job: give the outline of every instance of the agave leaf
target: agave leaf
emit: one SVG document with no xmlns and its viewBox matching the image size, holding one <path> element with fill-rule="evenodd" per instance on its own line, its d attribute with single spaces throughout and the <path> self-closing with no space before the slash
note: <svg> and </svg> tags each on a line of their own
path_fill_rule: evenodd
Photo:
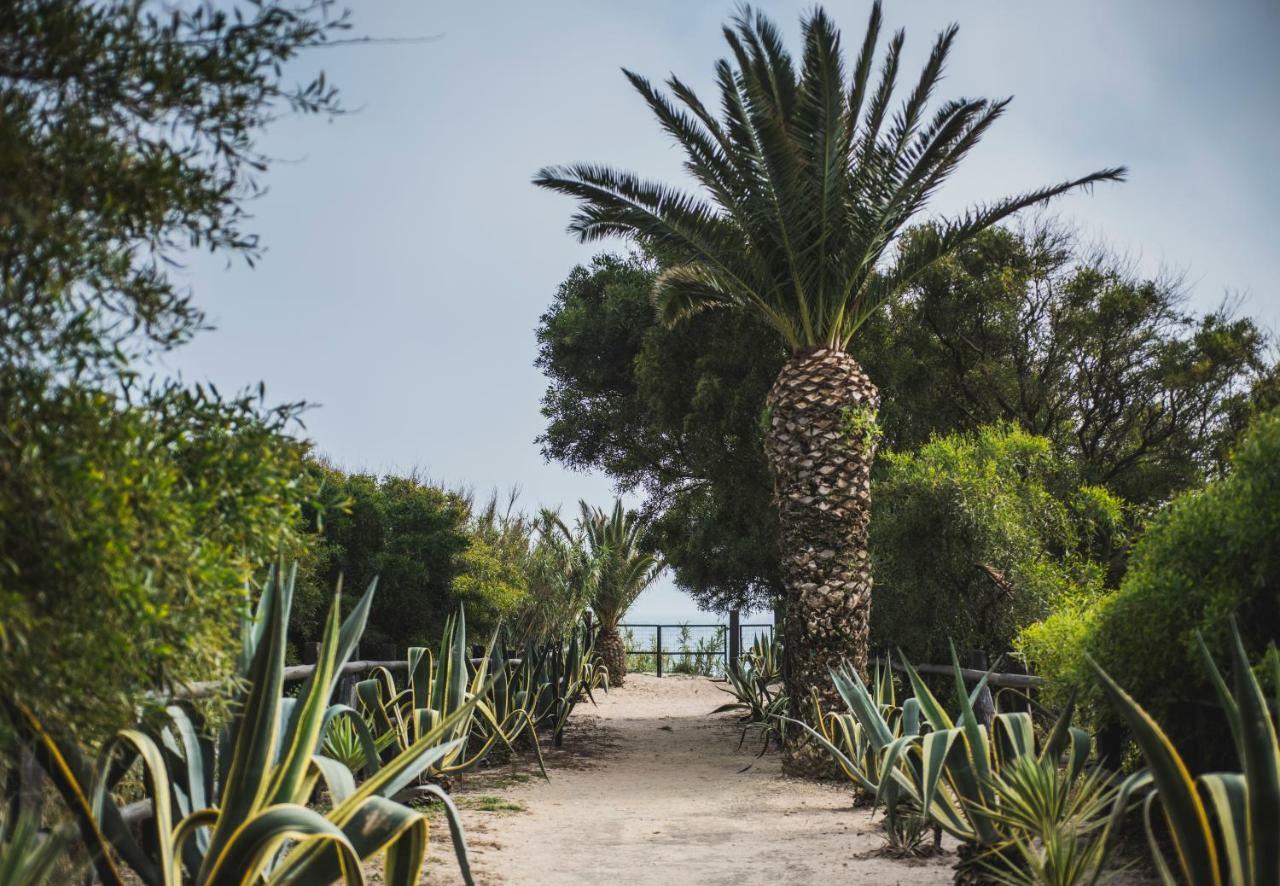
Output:
<svg viewBox="0 0 1280 886">
<path fill-rule="evenodd" d="M 369 858 L 387 849 L 386 883 L 396 886 L 413 886 L 417 881 L 426 854 L 428 821 L 422 813 L 382 797 L 368 797 L 358 804 L 342 828 L 357 858 Z M 273 883 L 283 886 L 294 884 L 329 883 L 342 876 L 340 848 L 337 843 L 325 843 L 310 851 L 310 847 L 300 847 L 286 856 L 273 876 Z"/>
<path fill-rule="evenodd" d="M 851 668 L 829 670 L 838 692 L 867 732 L 874 750 L 878 751 L 893 741 L 894 735 L 882 712 L 855 669 Z"/>
<path fill-rule="evenodd" d="M 1075 709 L 1075 690 L 1073 689 L 1068 696 L 1067 701 L 1045 741 L 1040 756 L 1041 760 L 1052 760 L 1056 762 L 1065 750 L 1070 737 L 1071 724 Z"/>
<path fill-rule="evenodd" d="M 899 655 L 912 687 L 914 696 L 917 700 L 926 721 L 933 730 L 942 730 L 954 728 L 953 722 L 903 653 L 899 649 Z"/>
<path fill-rule="evenodd" d="M 77 747 L 71 742 L 61 743 L 49 733 L 34 712 L 22 702 L 12 699 L 6 694 L 3 699 L 10 723 L 32 746 L 32 752 L 64 801 L 88 851 L 98 877 L 108 886 L 123 886 L 124 880 L 114 861 L 112 845 L 119 845 L 123 858 L 147 884 L 161 884 L 160 873 L 137 847 L 114 804 L 107 804 L 102 816 L 96 814 L 90 797 L 92 778 L 89 768 Z"/>
<path fill-rule="evenodd" d="M 905 753 L 909 747 L 920 740 L 918 736 L 905 735 L 897 738 L 887 745 L 880 756 L 879 770 L 880 778 L 874 797 L 874 805 L 881 805 L 890 786 L 896 786 L 897 782 L 889 774 L 897 770 Z"/>
<path fill-rule="evenodd" d="M 1161 728 L 1091 657 L 1086 657 L 1099 676 L 1106 694 L 1127 721 L 1148 764 L 1172 835 L 1182 871 L 1190 883 L 1221 884 L 1218 854 L 1206 811 L 1185 764 Z M 1149 798 L 1145 813 L 1148 823 L 1148 833 L 1158 865 L 1165 865 L 1150 825 L 1150 803 L 1153 798 Z"/>
<path fill-rule="evenodd" d="M 288 584 L 278 586 L 270 598 L 271 606 L 266 616 L 263 632 L 248 673 L 250 688 L 228 731 L 231 758 L 221 797 L 220 814 L 210 842 L 210 847 L 200 879 L 208 880 L 209 865 L 219 858 L 234 832 L 264 805 L 270 786 L 270 770 L 277 745 L 287 626 L 295 569 L 290 574 Z"/>
<path fill-rule="evenodd" d="M 954 743 L 959 734 L 959 730 L 949 729 L 929 733 L 924 737 L 921 747 L 921 785 L 920 794 L 921 808 L 929 812 L 933 807 L 935 797 Z"/>
<path fill-rule="evenodd" d="M 167 885 L 177 882 L 178 874 L 171 831 L 174 821 L 171 789 L 164 755 L 160 747 L 154 740 L 139 729 L 125 729 L 116 733 L 103 747 L 100 758 L 107 764 L 115 754 L 118 746 L 127 746 L 141 758 L 147 794 L 152 804 L 152 814 L 147 824 L 151 832 L 150 837 L 152 849 L 158 856 L 155 860 L 163 883 Z M 93 796 L 94 810 L 100 810 L 112 801 L 106 796 L 105 779 L 98 779 Z M 106 772 L 108 765 L 99 765 L 99 771 Z"/>
<path fill-rule="evenodd" d="M 287 724 L 281 733 L 282 750 L 264 801 L 269 805 L 303 802 L 307 799 L 301 795 L 302 784 L 310 766 L 311 758 L 320 745 L 325 716 L 338 662 L 340 597 L 335 595 L 325 623 L 317 662 L 304 683 L 298 702 L 287 706 L 279 699 L 281 721 Z"/>
<path fill-rule="evenodd" d="M 1197 783 L 1208 796 L 1214 812 L 1213 821 L 1221 839 L 1219 844 L 1227 867 L 1228 882 L 1241 884 L 1250 883 L 1265 883 L 1266 879 L 1246 876 L 1251 867 L 1248 805 L 1249 801 L 1249 789 L 1244 775 L 1237 773 L 1207 773 L 1196 778 Z"/>
<path fill-rule="evenodd" d="M 335 849 L 339 859 L 339 877 L 348 884 L 364 884 L 359 858 L 346 834 L 333 822 L 312 809 L 296 804 L 278 804 L 261 809 L 238 828 L 226 844 L 213 859 L 208 876 L 202 881 L 209 884 L 234 883 L 243 884 L 254 883 L 279 850 L 289 841 L 298 841 L 293 851 Z"/>
<path fill-rule="evenodd" d="M 355 781 L 350 769 L 345 764 L 326 756 L 317 753 L 312 759 L 312 765 L 319 775 L 330 795 L 333 804 L 338 805 L 346 801 L 356 790 Z"/>
<path fill-rule="evenodd" d="M 1235 695 L 1239 708 L 1242 737 L 1244 778 L 1247 783 L 1248 814 L 1247 819 L 1249 842 L 1252 847 L 1250 863 L 1254 883 L 1280 882 L 1280 841 L 1275 838 L 1280 832 L 1280 745 L 1262 689 L 1253 673 L 1238 630 L 1233 619 L 1232 626 L 1233 643 L 1232 647 Z"/>
<path fill-rule="evenodd" d="M 825 736 L 802 721 L 782 715 L 781 720 L 799 727 L 805 731 L 836 759 L 837 763 L 849 773 L 853 775 L 861 788 L 869 793 L 874 794 L 878 789 L 878 784 L 870 780 L 868 774 Z"/>
<path fill-rule="evenodd" d="M 1245 759 L 1244 740 L 1239 705 L 1229 689 L 1200 632 L 1196 631 L 1197 647 L 1206 672 L 1214 688 L 1231 732 L 1238 759 L 1242 766 Z"/>
</svg>

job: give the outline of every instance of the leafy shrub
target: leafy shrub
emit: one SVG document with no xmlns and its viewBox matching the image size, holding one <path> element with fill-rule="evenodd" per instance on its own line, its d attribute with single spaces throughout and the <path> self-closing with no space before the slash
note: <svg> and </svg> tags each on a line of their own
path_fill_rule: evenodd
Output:
<svg viewBox="0 0 1280 886">
<path fill-rule="evenodd" d="M 1148 801 L 1145 823 L 1149 845 L 1165 882 L 1175 882 L 1169 871 L 1179 868 L 1187 882 L 1258 886 L 1280 882 L 1280 848 L 1274 838 L 1280 815 L 1280 746 L 1268 701 L 1254 673 L 1234 621 L 1231 627 L 1231 689 L 1199 634 L 1196 638 L 1205 676 L 1212 683 L 1222 715 L 1214 721 L 1226 720 L 1234 754 L 1236 771 L 1207 773 L 1192 780 L 1188 767 L 1158 723 L 1102 669 L 1097 669 L 1109 700 L 1131 728 L 1149 770 L 1129 781 L 1140 779 L 1154 784 L 1156 796 Z M 1150 812 L 1153 801 L 1158 800 L 1173 852 L 1158 838 Z M 1271 678 L 1280 684 L 1280 659 L 1270 655 Z M 1275 704 L 1280 710 L 1280 691 Z"/>
<path fill-rule="evenodd" d="M 1087 650 L 1159 722 L 1186 757 L 1196 766 L 1222 763 L 1229 753 L 1228 738 L 1214 721 L 1203 717 L 1204 703 L 1213 701 L 1213 689 L 1201 665 L 1196 638 L 1201 633 L 1213 657 L 1224 658 L 1230 647 L 1229 616 L 1238 612 L 1245 651 L 1256 662 L 1280 631 L 1280 461 L 1280 409 L 1261 416 L 1239 442 L 1228 474 L 1201 490 L 1180 496 L 1157 516 L 1134 547 L 1130 567 L 1118 591 L 1085 613 L 1062 612 L 1022 634 L 1019 642 L 1040 674 L 1086 691 L 1092 684 L 1084 670 L 1083 655 Z M 1107 708 L 1098 712 L 1103 718 L 1114 717 Z M 1077 617 L 1083 621 L 1080 627 L 1069 626 Z"/>
<path fill-rule="evenodd" d="M 940 436 L 914 452 L 885 453 L 873 493 L 871 542 L 876 584 L 872 617 L 873 643 L 901 648 L 915 660 L 936 661 L 946 657 L 950 638 L 963 650 L 1004 653 L 1019 629 L 1043 617 L 1064 601 L 1099 594 L 1106 573 L 1094 557 L 1105 553 L 1120 520 L 1120 503 L 1101 488 L 1076 486 L 1066 465 L 1051 450 L 1049 441 L 1005 424 L 982 427 L 975 433 Z"/>
<path fill-rule="evenodd" d="M 131 721 L 147 692 L 197 680 L 214 680 L 230 675 L 238 643 L 237 619 L 249 606 L 248 588 L 254 565 L 300 544 L 296 528 L 301 501 L 310 495 L 301 465 L 306 446 L 286 435 L 292 410 L 263 410 L 255 397 L 222 400 L 211 392 L 169 387 L 134 394 L 131 400 L 71 384 L 57 384 L 33 375 L 5 370 L 0 376 L 0 681 L 12 689 L 40 715 L 71 724 L 84 739 L 98 738 Z"/>
</svg>

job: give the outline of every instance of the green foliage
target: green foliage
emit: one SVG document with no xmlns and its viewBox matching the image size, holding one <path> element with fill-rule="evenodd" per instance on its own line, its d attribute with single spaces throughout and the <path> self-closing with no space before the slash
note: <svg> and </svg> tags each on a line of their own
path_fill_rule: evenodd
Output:
<svg viewBox="0 0 1280 886">
<path fill-rule="evenodd" d="M 238 641 L 235 625 L 250 604 L 249 587 L 255 564 L 298 547 L 297 513 L 311 492 L 301 467 L 306 447 L 283 433 L 293 420 L 293 408 L 265 410 L 254 396 L 225 401 L 203 390 L 168 387 L 138 392 L 127 399 L 73 384 L 51 385 L 39 377 L 5 372 L 0 377 L 8 396 L 0 399 L 0 679 L 40 716 L 66 723 L 86 739 L 101 738 L 133 719 L 147 692 L 231 675 Z"/>
<path fill-rule="evenodd" d="M 654 260 L 600 254 L 587 266 L 573 269 L 538 325 L 539 365 L 549 380 L 542 407 L 549 424 L 540 441 L 544 455 L 577 469 L 602 468 L 622 489 L 642 489 L 647 499 L 642 513 L 650 520 L 650 537 L 673 569 L 675 582 L 711 610 L 769 605 L 781 587 L 777 550 L 777 520 L 759 420 L 766 395 L 787 355 L 772 330 L 746 315 L 708 314 L 669 329 L 658 324 L 649 298 L 658 267 Z"/>
<path fill-rule="evenodd" d="M 872 616 L 873 643 L 900 647 L 915 659 L 935 661 L 945 656 L 951 637 L 961 649 L 996 655 L 1006 651 L 1018 630 L 1046 616 L 1054 607 L 1076 599 L 1089 599 L 1100 593 L 1106 569 L 1086 556 L 1116 532 L 1119 503 L 1101 488 L 1075 486 L 1069 464 L 1054 454 L 1049 442 L 1006 424 L 934 439 L 914 452 L 885 453 L 873 489 L 871 543 L 877 589 Z"/>
<path fill-rule="evenodd" d="M 1274 541 L 1280 534 L 1280 410 L 1260 417 L 1235 449 L 1229 473 L 1201 490 L 1179 496 L 1152 521 L 1134 547 L 1129 570 L 1118 590 L 1081 616 L 1069 610 L 1024 633 L 1020 643 L 1039 672 L 1066 685 L 1090 686 L 1082 656 L 1088 651 L 1160 723 L 1186 758 L 1196 767 L 1220 765 L 1231 751 L 1224 733 L 1203 716 L 1203 703 L 1213 699 L 1213 689 L 1200 663 L 1196 634 L 1202 634 L 1214 657 L 1221 657 L 1230 649 L 1229 616 L 1239 613 L 1243 646 L 1253 661 L 1260 660 L 1280 621 L 1280 553 Z"/>
<path fill-rule="evenodd" d="M 1145 505 L 1163 503 L 1175 492 L 1198 485 L 1222 459 L 1221 447 L 1237 432 L 1251 386 L 1263 397 L 1269 338 L 1252 320 L 1234 317 L 1227 306 L 1198 316 L 1187 310 L 1187 291 L 1175 280 L 1139 278 L 1128 262 L 1078 242 L 1074 231 L 1058 222 L 1048 222 L 1013 230 L 991 228 L 920 275 L 904 298 L 895 301 L 869 327 L 857 355 L 884 393 L 881 415 L 889 447 L 902 451 L 922 446 L 932 437 L 1007 420 L 1051 441 L 1056 452 L 1075 466 L 1082 482 L 1104 486 L 1125 500 Z M 906 239 L 932 236 L 925 227 L 908 232 Z"/>
<path fill-rule="evenodd" d="M 321 516 L 319 536 L 300 568 L 299 611 L 291 627 L 291 637 L 296 643 L 316 639 L 320 621 L 318 614 L 327 609 L 329 589 L 341 578 L 358 588 L 378 577 L 381 589 L 370 615 L 366 641 L 371 644 L 417 645 L 437 636 L 457 604 L 452 583 L 464 572 L 464 558 L 472 546 L 473 536 L 467 529 L 471 511 L 466 499 L 412 475 L 405 477 L 347 473 L 317 462 L 310 467 L 329 498 L 343 504 L 329 509 Z M 470 564 L 479 573 L 493 561 L 488 546 L 479 547 Z M 487 587 L 475 576 L 466 589 L 474 600 L 481 600 Z"/>
<path fill-rule="evenodd" d="M 460 571 L 452 586 L 453 596 L 473 613 L 473 622 L 483 630 L 496 628 L 499 623 L 521 611 L 526 601 L 534 542 L 534 524 L 527 516 L 515 510 L 516 496 L 514 489 L 508 496 L 505 507 L 500 506 L 496 491 L 479 509 L 471 498 L 467 499 L 469 516 L 467 527 L 470 542 L 460 561 Z M 556 626 L 558 632 L 574 620 Z"/>
<path fill-rule="evenodd" d="M 1193 779 L 1189 768 L 1160 724 L 1100 667 L 1093 663 L 1110 701 L 1132 729 L 1150 772 L 1142 777 L 1156 787 L 1145 803 L 1145 825 L 1152 857 L 1164 882 L 1175 882 L 1171 872 L 1176 869 L 1190 883 L 1259 886 L 1280 881 L 1280 846 L 1273 837 L 1280 826 L 1280 743 L 1268 701 L 1254 673 L 1240 633 L 1233 620 L 1231 630 L 1232 689 L 1228 687 L 1207 645 L 1197 636 L 1205 678 L 1212 684 L 1233 744 L 1239 771 L 1208 773 Z M 1160 803 L 1168 836 L 1162 841 L 1152 816 L 1153 804 Z M 1271 656 L 1272 678 L 1280 686 L 1280 659 Z M 1276 710 L 1280 712 L 1280 690 L 1276 691 Z"/>
<path fill-rule="evenodd" d="M 259 240 L 244 226 L 250 216 L 245 204 L 271 160 L 254 143 L 264 127 L 287 111 L 333 113 L 339 110 L 335 92 L 321 75 L 296 85 L 284 78 L 281 66 L 307 49 L 325 44 L 347 23 L 320 0 L 173 6 L 146 0 L 81 1 L 23 0 L 8 4 L 0 26 L 6 61 L 0 76 L 0 179 L 6 183 L 0 218 L 0 350 L 7 362 L 63 369 L 120 371 L 128 345 L 172 347 L 201 327 L 204 317 L 169 271 L 187 249 L 202 249 L 254 259 L 260 252 Z"/>
<path fill-rule="evenodd" d="M 846 408 L 842 414 L 840 430 L 844 434 L 857 442 L 859 446 L 865 449 L 872 450 L 876 447 L 883 436 L 883 430 L 877 420 L 876 409 L 866 406 L 855 408 Z"/>
<path fill-rule="evenodd" d="M 348 768 L 317 753 L 333 720 L 351 710 L 328 705 L 341 672 L 359 641 L 373 596 L 372 586 L 343 622 L 336 597 L 327 619 L 319 661 L 295 700 L 282 698 L 287 622 L 294 581 L 274 570 L 263 590 L 255 620 L 244 625 L 240 676 L 245 687 L 237 696 L 234 717 L 216 741 L 186 705 L 170 704 L 162 721 L 122 730 L 107 743 L 93 769 L 75 744 L 63 740 L 25 705 L 6 694 L 5 706 L 12 723 L 28 742 L 74 818 L 100 880 L 112 886 L 124 883 L 125 867 L 143 884 L 224 883 L 364 882 L 358 866 L 367 858 L 385 853 L 387 883 L 415 884 L 426 854 L 428 819 L 391 799 L 424 772 L 458 749 L 451 730 L 474 711 L 474 702 L 461 705 L 384 765 L 370 746 L 367 757 L 371 771 L 358 788 Z M 111 792 L 134 764 L 140 764 L 152 813 L 140 842 L 126 826 Z M 456 853 L 466 881 L 471 879 L 457 813 L 442 790 L 431 789 L 446 804 Z M 305 805 L 322 783 L 334 803 L 324 816 Z"/>
<path fill-rule="evenodd" d="M 525 573 L 526 593 L 519 610 L 511 621 L 518 634 L 516 638 L 518 644 L 531 642 L 537 645 L 563 637 L 567 627 L 577 625 L 590 601 L 595 581 L 594 569 L 581 532 L 571 531 L 555 512 L 543 508 L 533 523 L 535 541 L 529 554 Z"/>
<path fill-rule="evenodd" d="M 144 383 L 140 359 L 179 345 L 204 326 L 204 316 L 172 269 L 192 248 L 253 260 L 261 251 L 246 209 L 270 160 L 256 145 L 266 125 L 290 111 L 332 113 L 340 109 L 323 77 L 285 82 L 282 66 L 347 26 L 325 1 L 169 5 L 144 0 L 17 0 L 0 14 L 0 183 L 0 643 L 4 644 L 0 678 L 24 694 L 34 713 L 65 722 L 84 737 L 102 736 L 132 718 L 143 692 L 194 679 L 218 679 L 230 673 L 236 617 L 247 610 L 250 564 L 297 553 L 293 525 L 307 485 L 299 466 L 304 446 L 285 435 L 298 406 L 265 407 L 260 395 L 223 398 L 215 390 Z"/>
<path fill-rule="evenodd" d="M 650 586 L 664 567 L 661 559 L 643 550 L 645 523 L 634 514 L 626 512 L 619 498 L 609 513 L 582 502 L 580 526 L 585 538 L 595 577 L 591 597 L 591 605 L 600 633 L 615 631 L 626 612 L 642 592 Z"/>
<path fill-rule="evenodd" d="M 54 882 L 54 876 L 68 876 L 67 869 L 70 865 L 69 855 L 75 836 L 74 828 L 62 826 L 48 833 L 42 833 L 39 811 L 23 807 L 16 815 L 12 810 L 0 814 L 0 886 L 43 886 Z"/>
</svg>

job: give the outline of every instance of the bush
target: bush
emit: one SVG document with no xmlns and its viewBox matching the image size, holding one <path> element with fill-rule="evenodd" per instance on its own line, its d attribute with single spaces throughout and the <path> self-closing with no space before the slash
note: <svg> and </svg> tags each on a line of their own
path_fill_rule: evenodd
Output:
<svg viewBox="0 0 1280 886">
<path fill-rule="evenodd" d="M 1061 683 L 1088 691 L 1091 687 L 1081 663 L 1085 650 L 1157 720 L 1195 766 L 1209 766 L 1230 758 L 1230 739 L 1215 718 L 1202 715 L 1214 698 L 1194 637 L 1199 630 L 1216 660 L 1226 658 L 1230 647 L 1229 616 L 1237 614 L 1246 650 L 1256 662 L 1280 636 L 1280 474 L 1280 409 L 1261 416 L 1241 439 L 1232 457 L 1230 472 L 1201 490 L 1179 496 L 1154 519 L 1134 548 L 1130 565 L 1118 591 L 1084 614 L 1084 627 L 1071 637 L 1059 625 L 1075 616 L 1063 612 L 1025 632 L 1020 641 L 1039 672 Z M 1098 710 L 1098 717 L 1114 717 L 1108 710 Z"/>
<path fill-rule="evenodd" d="M 462 560 L 471 544 L 467 529 L 469 510 L 465 498 L 414 476 L 398 477 L 345 472 L 316 462 L 310 470 L 323 484 L 326 496 L 342 504 L 324 513 L 312 550 L 300 566 L 299 585 L 290 639 L 296 643 L 318 640 L 323 616 L 340 576 L 348 588 L 363 589 L 377 576 L 379 584 L 363 641 L 367 647 L 380 644 L 421 645 L 438 635 L 447 617 L 457 609 L 451 586 L 462 570 Z"/>
<path fill-rule="evenodd" d="M 131 721 L 146 692 L 185 682 L 217 679 L 230 674 L 239 643 L 237 615 L 247 611 L 250 579 L 257 564 L 298 547 L 298 508 L 309 493 L 301 465 L 306 446 L 284 434 L 291 410 L 263 411 L 252 397 L 227 402 L 198 389 L 165 388 L 134 396 L 132 403 L 104 392 L 14 371 L 0 372 L 0 652 L 0 680 L 40 715 L 73 725 L 89 741 Z"/>
<path fill-rule="evenodd" d="M 1017 631 L 1069 600 L 1088 599 L 1101 593 L 1105 571 L 1095 557 L 1105 558 L 1120 520 L 1121 504 L 1103 489 L 1074 485 L 1069 471 L 1045 440 L 1004 424 L 982 427 L 976 433 L 939 436 L 915 452 L 885 453 L 874 485 L 871 542 L 875 581 L 872 627 L 873 644 L 901 648 L 913 661 L 947 661 L 949 639 L 962 651 L 994 655 L 1007 651 Z"/>
</svg>

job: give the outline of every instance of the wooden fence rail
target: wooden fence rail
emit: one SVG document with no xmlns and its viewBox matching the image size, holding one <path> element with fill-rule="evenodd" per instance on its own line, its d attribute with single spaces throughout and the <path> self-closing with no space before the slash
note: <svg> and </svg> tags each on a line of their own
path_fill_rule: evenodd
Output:
<svg viewBox="0 0 1280 886">
<path fill-rule="evenodd" d="M 1027 674 L 988 672 L 984 670 L 971 668 L 960 668 L 963 677 L 970 682 L 977 682 L 984 677 L 988 677 L 988 686 L 1029 689 L 1041 686 L 1044 682 L 1042 677 Z M 922 664 L 913 666 L 918 672 L 950 676 L 954 675 L 954 668 L 949 665 Z M 876 657 L 871 663 L 881 666 L 888 665 L 898 672 L 905 672 L 905 668 L 900 663 Z"/>
</svg>

